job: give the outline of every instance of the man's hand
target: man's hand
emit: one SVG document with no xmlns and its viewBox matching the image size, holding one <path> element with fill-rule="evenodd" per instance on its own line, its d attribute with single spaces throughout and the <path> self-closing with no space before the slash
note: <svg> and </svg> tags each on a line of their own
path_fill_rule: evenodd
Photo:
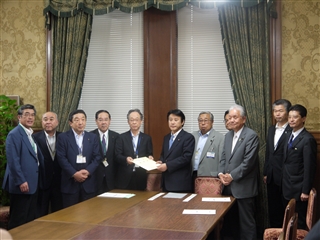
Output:
<svg viewBox="0 0 320 240">
<path fill-rule="evenodd" d="M 267 181 L 267 176 L 264 176 L 263 179 L 263 181 L 266 185 Z"/>
<path fill-rule="evenodd" d="M 302 193 L 301 194 L 300 198 L 301 200 L 302 201 L 308 201 L 309 195 Z"/>
<path fill-rule="evenodd" d="M 127 164 L 129 164 L 129 165 L 133 164 L 133 160 L 132 157 L 127 157 L 126 161 L 127 159 Z"/>
<path fill-rule="evenodd" d="M 25 182 L 21 184 L 20 187 L 21 192 L 25 193 L 30 191 L 29 190 L 28 184 L 29 183 Z"/>
<path fill-rule="evenodd" d="M 166 163 L 162 163 L 161 161 L 158 161 L 156 162 L 160 164 L 157 168 L 159 171 L 164 172 L 167 170 L 167 166 Z"/>
<path fill-rule="evenodd" d="M 228 173 L 224 174 L 219 174 L 219 177 L 221 181 L 223 184 L 223 185 L 228 186 L 232 181 L 233 180 L 230 174 Z"/>
<path fill-rule="evenodd" d="M 83 182 L 88 178 L 89 172 L 87 170 L 83 169 L 81 170 L 76 172 L 73 176 L 75 180 L 75 181 L 79 182 Z"/>
</svg>

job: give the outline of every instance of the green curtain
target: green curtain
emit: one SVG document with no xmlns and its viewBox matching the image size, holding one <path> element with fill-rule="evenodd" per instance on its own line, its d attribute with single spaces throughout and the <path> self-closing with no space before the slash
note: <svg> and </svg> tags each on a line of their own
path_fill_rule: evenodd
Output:
<svg viewBox="0 0 320 240">
<path fill-rule="evenodd" d="M 224 47 L 232 88 L 234 94 L 235 102 L 245 107 L 247 112 L 247 118 L 246 125 L 256 131 L 259 137 L 260 142 L 259 161 L 260 176 L 259 177 L 259 191 L 257 211 L 258 215 L 257 224 L 260 233 L 268 226 L 267 211 L 267 197 L 266 188 L 262 180 L 266 146 L 266 135 L 268 127 L 271 123 L 270 102 L 269 50 L 269 16 L 266 1 L 260 4 L 249 8 L 243 8 L 228 4 L 218 8 L 220 17 L 220 21 Z"/>
<path fill-rule="evenodd" d="M 140 12 L 152 7 L 165 11 L 172 11 L 177 10 L 189 4 L 193 5 L 200 8 L 211 8 L 220 6 L 225 4 L 230 3 L 236 6 L 243 7 L 249 7 L 257 5 L 263 1 L 267 2 L 268 6 L 271 6 L 274 0 L 209 0 L 211 1 L 206 0 L 202 1 L 196 0 L 44 0 L 44 14 L 50 11 L 53 15 L 61 17 L 66 17 L 75 16 L 78 12 L 83 11 L 91 15 L 97 15 L 106 14 L 115 10 L 116 9 L 127 13 L 131 13 Z"/>
<path fill-rule="evenodd" d="M 82 11 L 75 16 L 67 18 L 62 18 L 53 16 L 52 31 L 52 43 L 53 47 L 52 52 L 52 67 L 51 100 L 51 110 L 58 114 L 60 123 L 58 130 L 61 131 L 65 131 L 69 129 L 68 119 L 68 115 L 70 111 L 77 109 L 81 94 L 86 64 L 92 24 L 92 16 Z"/>
</svg>

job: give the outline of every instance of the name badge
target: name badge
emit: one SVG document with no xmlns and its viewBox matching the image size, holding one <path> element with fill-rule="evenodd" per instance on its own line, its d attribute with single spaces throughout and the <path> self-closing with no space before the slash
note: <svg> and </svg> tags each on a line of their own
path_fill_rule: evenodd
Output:
<svg viewBox="0 0 320 240">
<path fill-rule="evenodd" d="M 215 158 L 215 152 L 207 152 L 207 157 L 210 158 Z"/>
<path fill-rule="evenodd" d="M 86 163 L 86 157 L 85 157 L 81 155 L 77 155 L 77 158 L 76 163 L 79 164 Z"/>
<path fill-rule="evenodd" d="M 102 162 L 106 168 L 108 165 L 109 165 L 107 161 L 107 158 L 104 158 L 103 162 Z"/>
</svg>

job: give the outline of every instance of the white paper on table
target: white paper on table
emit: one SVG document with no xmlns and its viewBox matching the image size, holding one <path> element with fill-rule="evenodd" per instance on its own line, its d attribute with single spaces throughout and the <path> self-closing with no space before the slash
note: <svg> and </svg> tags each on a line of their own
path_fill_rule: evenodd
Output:
<svg viewBox="0 0 320 240">
<path fill-rule="evenodd" d="M 183 214 L 203 214 L 212 215 L 216 214 L 216 210 L 214 209 L 184 209 L 183 212 Z"/>
<path fill-rule="evenodd" d="M 157 194 L 147 200 L 152 201 L 161 196 L 165 194 L 166 193 L 159 193 Z"/>
<path fill-rule="evenodd" d="M 231 202 L 231 198 L 229 197 L 204 197 L 203 196 L 202 201 L 207 202 Z"/>
<path fill-rule="evenodd" d="M 198 194 L 191 194 L 190 196 L 183 200 L 183 202 L 188 202 Z"/>
<path fill-rule="evenodd" d="M 146 157 L 140 157 L 142 158 L 137 158 L 133 159 L 133 162 L 143 168 L 147 170 L 148 171 L 152 170 L 157 169 L 157 166 L 161 165 L 157 163 L 153 160 Z"/>
<path fill-rule="evenodd" d="M 186 193 L 178 193 L 171 192 L 167 193 L 164 197 L 163 195 L 163 198 L 175 198 L 180 199 L 186 196 L 188 194 Z"/>
<path fill-rule="evenodd" d="M 119 193 L 107 192 L 99 195 L 97 196 L 99 197 L 114 198 L 130 198 L 136 195 L 132 193 Z"/>
</svg>

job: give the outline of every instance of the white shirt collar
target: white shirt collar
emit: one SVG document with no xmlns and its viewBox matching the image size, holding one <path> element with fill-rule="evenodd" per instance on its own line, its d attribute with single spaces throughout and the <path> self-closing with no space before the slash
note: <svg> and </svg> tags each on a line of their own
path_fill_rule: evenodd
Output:
<svg viewBox="0 0 320 240">
<path fill-rule="evenodd" d="M 18 124 L 24 129 L 27 134 L 28 135 L 32 135 L 33 131 L 30 127 L 29 129 L 24 126 L 20 123 Z"/>
<path fill-rule="evenodd" d="M 296 138 L 304 129 L 304 127 L 303 127 L 298 130 L 294 132 L 292 131 L 293 138 Z"/>
<path fill-rule="evenodd" d="M 99 128 L 98 130 L 100 137 L 101 140 L 104 134 L 106 138 L 108 135 L 109 128 L 106 132 L 103 133 Z"/>
</svg>

